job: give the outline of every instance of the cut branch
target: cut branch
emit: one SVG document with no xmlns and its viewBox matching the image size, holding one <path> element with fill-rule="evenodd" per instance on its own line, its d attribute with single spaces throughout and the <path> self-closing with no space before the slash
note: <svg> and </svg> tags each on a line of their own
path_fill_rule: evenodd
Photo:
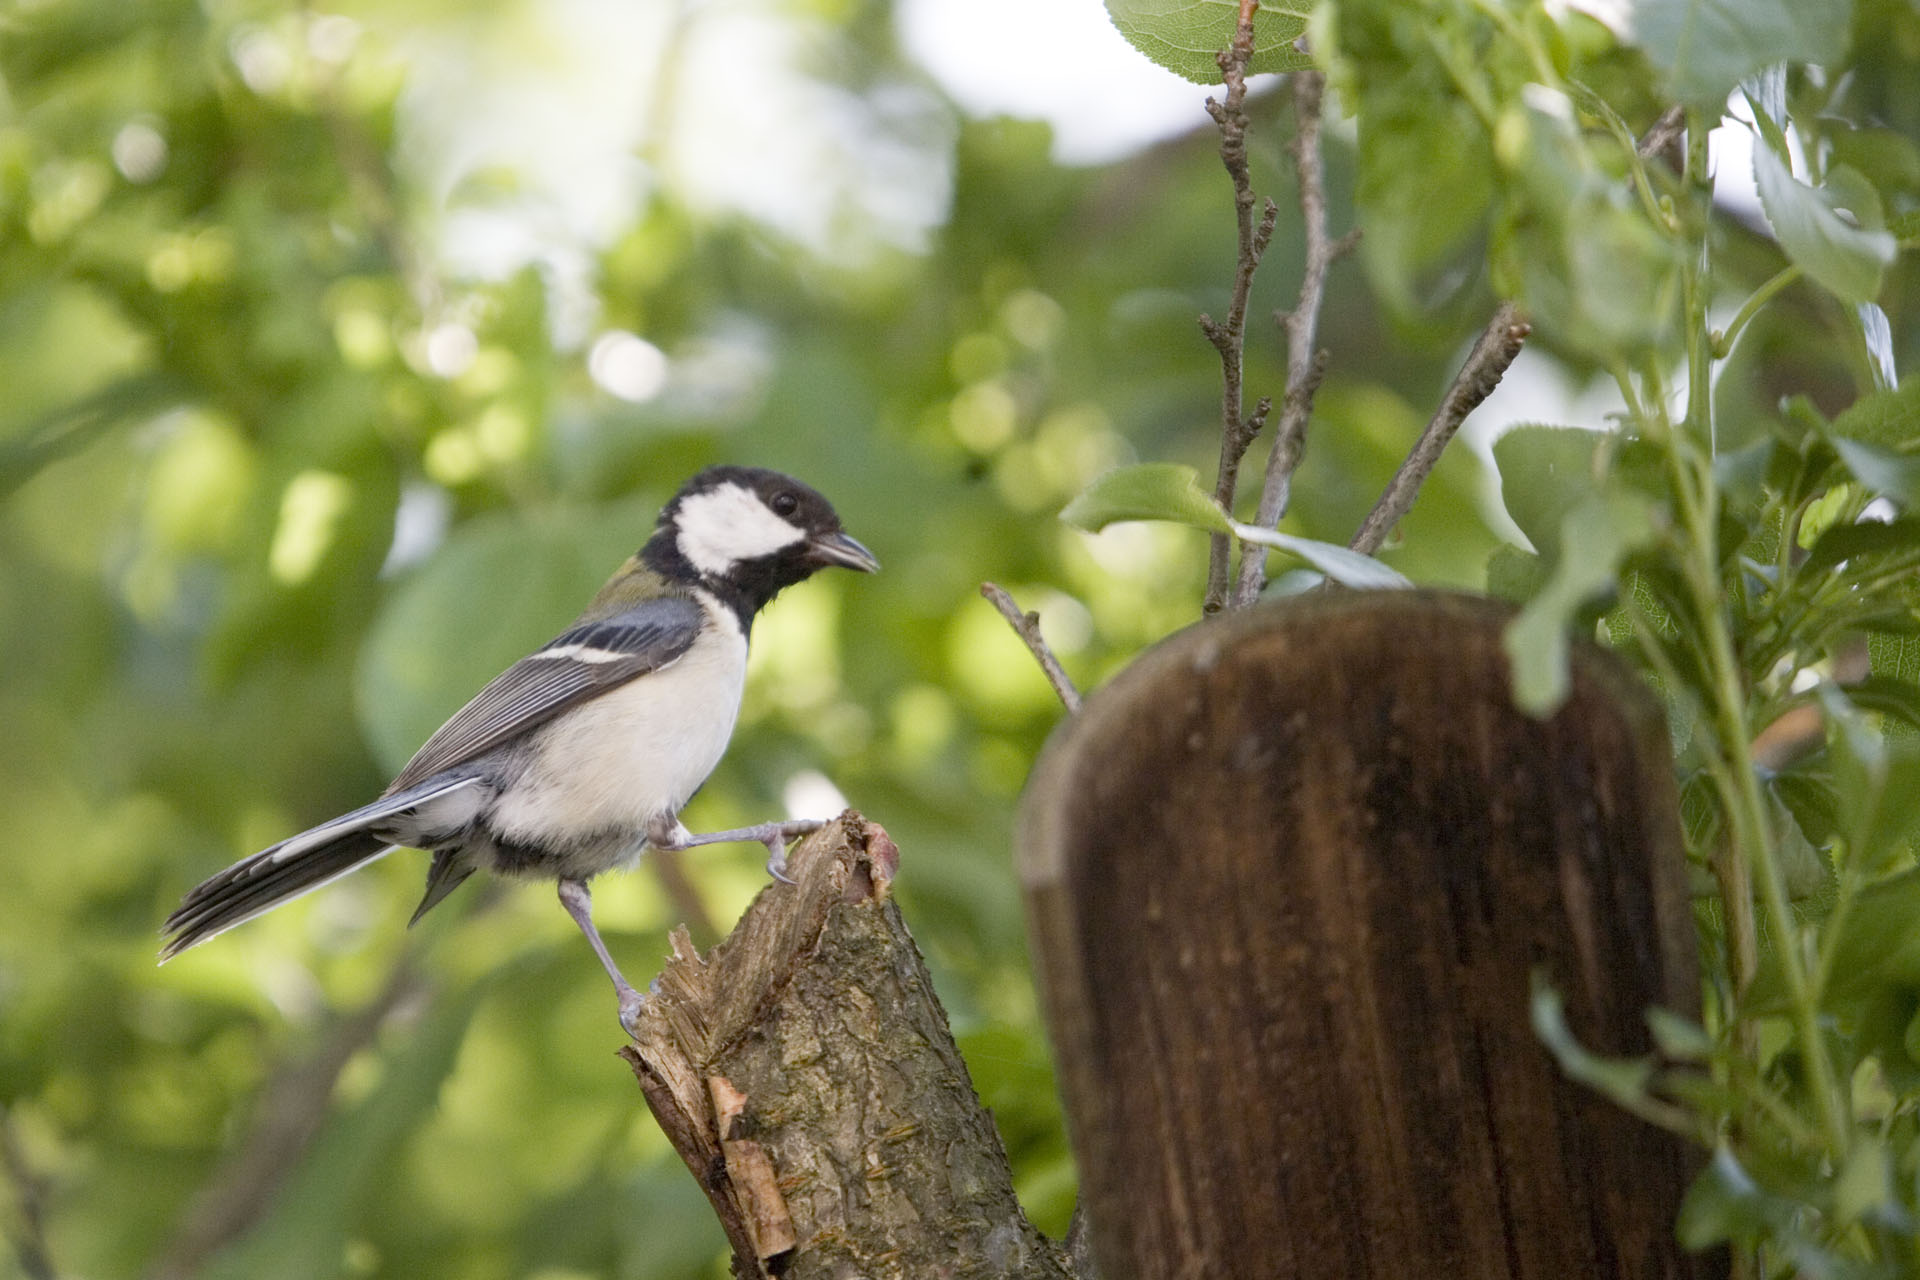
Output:
<svg viewBox="0 0 1920 1280">
<path fill-rule="evenodd" d="M 1229 47 L 1217 55 L 1226 91 L 1222 100 L 1209 98 L 1205 106 L 1221 132 L 1220 155 L 1234 188 L 1238 249 L 1234 281 L 1225 323 L 1217 323 L 1208 315 L 1200 316 L 1200 328 L 1218 352 L 1222 363 L 1221 450 L 1214 497 L 1226 511 L 1233 512 L 1240 464 L 1270 411 L 1270 400 L 1261 399 L 1252 415 L 1245 415 L 1243 386 L 1245 321 L 1252 282 L 1276 224 L 1277 206 L 1266 200 L 1257 223 L 1245 138 L 1249 122 L 1245 112 L 1246 72 L 1254 51 L 1253 17 L 1258 0 L 1241 0 L 1235 35 Z M 1208 582 L 1203 609 L 1210 614 L 1227 605 L 1231 546 L 1228 535 L 1216 533 L 1210 540 Z"/>
<path fill-rule="evenodd" d="M 1352 549 L 1368 554 L 1376 553 L 1412 506 L 1421 486 L 1470 412 L 1488 397 L 1516 358 L 1531 330 L 1516 304 L 1503 301 L 1473 345 L 1468 356 L 1418 440 L 1349 544 Z"/>
<path fill-rule="evenodd" d="M 1069 713 L 1078 712 L 1082 697 L 1041 635 L 1038 612 L 1023 612 L 1007 591 L 992 582 L 982 583 L 979 593 L 1003 615 L 1032 653 L 1055 692 Z"/>
<path fill-rule="evenodd" d="M 653 985 L 633 1046 L 623 1050 L 660 1125 L 707 1195 L 732 1245 L 734 1274 L 744 1280 L 807 1280 L 856 1274 L 1071 1280 L 1062 1252 L 1027 1222 L 1014 1196 L 1006 1154 L 974 1092 L 925 968 L 889 892 L 899 852 L 882 829 L 852 812 L 803 841 L 790 864 L 797 883 L 765 889 L 731 935 L 703 958 L 677 930 L 673 958 Z"/>
<path fill-rule="evenodd" d="M 1302 70 L 1291 78 L 1296 132 L 1288 147 L 1297 173 L 1305 249 L 1304 271 L 1295 307 L 1279 319 L 1286 340 L 1288 376 L 1254 524 L 1276 529 L 1289 504 L 1291 476 L 1302 458 L 1315 393 L 1325 373 L 1327 356 L 1314 346 L 1329 268 L 1358 242 L 1357 231 L 1331 241 L 1328 236 L 1324 165 L 1320 139 L 1325 77 L 1317 71 Z M 1256 599 L 1265 580 L 1265 551 L 1251 547 L 1244 549 L 1229 604 L 1241 608 Z"/>
</svg>

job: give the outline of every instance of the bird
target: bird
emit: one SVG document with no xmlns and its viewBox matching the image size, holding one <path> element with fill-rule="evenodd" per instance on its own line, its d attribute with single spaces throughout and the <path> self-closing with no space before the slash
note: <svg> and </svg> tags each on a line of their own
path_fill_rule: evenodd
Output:
<svg viewBox="0 0 1920 1280">
<path fill-rule="evenodd" d="M 680 821 L 680 811 L 723 757 L 740 710 L 750 629 L 756 616 L 780 591 L 829 566 L 874 573 L 880 564 L 865 546 L 845 532 L 833 506 L 814 488 L 774 470 L 728 465 L 700 470 L 666 503 L 646 543 L 616 571 L 570 627 L 499 675 L 430 736 L 377 800 L 272 845 L 219 872 L 188 892 L 162 926 L 161 962 L 402 847 L 431 852 L 425 890 L 411 925 L 476 871 L 557 880 L 559 898 L 614 983 L 622 1025 L 633 1033 L 645 998 L 626 980 L 591 920 L 590 877 L 635 863 L 646 849 L 677 850 L 723 842 L 764 843 L 771 875 L 785 881 L 787 843 L 823 824 L 809 820 L 770 821 L 743 828 L 693 835 Z"/>
</svg>

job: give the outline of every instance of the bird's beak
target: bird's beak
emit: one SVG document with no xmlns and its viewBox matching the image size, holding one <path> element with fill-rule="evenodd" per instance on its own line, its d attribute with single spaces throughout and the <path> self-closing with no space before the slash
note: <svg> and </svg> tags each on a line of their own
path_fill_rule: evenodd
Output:
<svg viewBox="0 0 1920 1280">
<path fill-rule="evenodd" d="M 823 565 L 835 565 L 869 573 L 877 571 L 880 567 L 877 558 L 860 542 L 843 532 L 835 532 L 818 536 L 810 540 L 811 558 Z"/>
</svg>

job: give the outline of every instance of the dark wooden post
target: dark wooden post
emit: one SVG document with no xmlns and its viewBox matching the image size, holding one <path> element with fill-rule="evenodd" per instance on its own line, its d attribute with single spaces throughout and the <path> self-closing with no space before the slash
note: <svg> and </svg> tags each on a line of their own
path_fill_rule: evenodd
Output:
<svg viewBox="0 0 1920 1280">
<path fill-rule="evenodd" d="M 1724 1260 L 1686 1256 L 1673 1240 L 1672 1219 L 1695 1159 L 1684 1145 L 1564 1078 L 1529 1028 L 1530 974 L 1540 968 L 1564 992 L 1574 1033 L 1604 1053 L 1647 1052 L 1647 1006 L 1698 1013 L 1696 961 L 1665 732 L 1657 708 L 1624 670 L 1590 646 L 1575 650 L 1571 701 L 1545 722 L 1512 707 L 1500 637 L 1507 610 L 1482 599 L 1383 591 L 1310 598 L 1201 624 L 1163 643 L 1094 695 L 1049 745 L 1023 804 L 1020 857 L 1033 935 L 1097 1254 L 1105 1278 L 1672 1277 L 1723 1273 Z"/>
</svg>

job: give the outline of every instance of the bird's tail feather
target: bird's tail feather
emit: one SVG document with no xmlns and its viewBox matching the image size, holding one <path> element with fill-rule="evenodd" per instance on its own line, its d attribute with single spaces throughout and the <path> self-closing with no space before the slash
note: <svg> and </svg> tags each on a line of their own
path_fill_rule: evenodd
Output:
<svg viewBox="0 0 1920 1280">
<path fill-rule="evenodd" d="M 162 962 L 266 911 L 320 887 L 397 848 L 364 830 L 350 831 L 326 843 L 301 850 L 283 862 L 272 861 L 282 847 L 273 847 L 231 866 L 193 889 L 163 924 Z"/>
<path fill-rule="evenodd" d="M 232 865 L 192 889 L 163 925 L 162 962 L 270 909 L 320 887 L 400 847 L 389 839 L 397 819 L 437 798 L 471 785 L 473 778 L 451 780 L 437 779 L 378 801 L 295 836 Z"/>
</svg>

